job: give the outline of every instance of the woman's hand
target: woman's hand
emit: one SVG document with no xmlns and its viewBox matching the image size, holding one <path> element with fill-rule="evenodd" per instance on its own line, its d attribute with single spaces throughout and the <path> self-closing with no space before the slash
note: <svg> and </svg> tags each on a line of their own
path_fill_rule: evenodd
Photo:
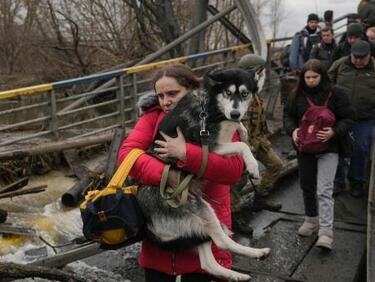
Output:
<svg viewBox="0 0 375 282">
<path fill-rule="evenodd" d="M 326 142 L 330 140 L 334 135 L 335 133 L 331 127 L 326 127 L 319 131 L 318 131 L 316 135 L 317 139 L 321 141 L 322 142 Z"/>
<path fill-rule="evenodd" d="M 293 141 L 295 144 L 296 145 L 298 145 L 299 141 L 298 134 L 299 128 L 296 128 L 292 133 L 292 137 Z"/>
<path fill-rule="evenodd" d="M 186 158 L 186 142 L 184 137 L 180 129 L 177 126 L 177 137 L 173 138 L 169 136 L 162 132 L 159 133 L 163 136 L 164 140 L 157 140 L 156 139 L 155 144 L 161 146 L 154 149 L 160 156 L 164 158 L 171 157 L 177 158 L 179 160 L 184 161 Z"/>
</svg>

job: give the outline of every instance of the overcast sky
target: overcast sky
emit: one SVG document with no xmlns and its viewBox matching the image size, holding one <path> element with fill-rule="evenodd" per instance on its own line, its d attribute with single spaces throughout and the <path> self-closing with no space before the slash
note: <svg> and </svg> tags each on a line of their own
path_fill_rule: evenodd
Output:
<svg viewBox="0 0 375 282">
<path fill-rule="evenodd" d="M 308 14 L 312 13 L 316 13 L 322 18 L 325 10 L 334 10 L 334 17 L 339 17 L 345 14 L 349 13 L 353 13 L 357 12 L 357 7 L 360 0 L 282 0 L 284 12 L 283 11 L 284 18 L 281 24 L 278 38 L 279 37 L 293 35 L 297 31 L 301 30 L 306 24 Z"/>
</svg>

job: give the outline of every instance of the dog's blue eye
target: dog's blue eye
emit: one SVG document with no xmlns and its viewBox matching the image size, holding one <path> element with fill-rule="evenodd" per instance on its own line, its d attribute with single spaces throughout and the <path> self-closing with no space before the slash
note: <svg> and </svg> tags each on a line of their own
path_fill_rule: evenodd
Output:
<svg viewBox="0 0 375 282">
<path fill-rule="evenodd" d="M 241 93 L 241 94 L 243 97 L 247 97 L 249 95 L 249 91 L 244 91 L 242 92 Z"/>
</svg>

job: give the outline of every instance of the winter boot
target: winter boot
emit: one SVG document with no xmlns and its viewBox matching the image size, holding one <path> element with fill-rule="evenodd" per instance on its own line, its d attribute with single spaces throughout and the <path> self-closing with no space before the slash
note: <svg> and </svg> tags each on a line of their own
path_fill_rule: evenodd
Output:
<svg viewBox="0 0 375 282">
<path fill-rule="evenodd" d="M 316 246 L 328 251 L 331 251 L 332 249 L 333 237 L 333 231 L 331 227 L 321 227 L 319 230 L 319 236 Z"/>
<path fill-rule="evenodd" d="M 302 225 L 298 230 L 298 234 L 301 236 L 308 237 L 312 235 L 314 233 L 318 231 L 319 227 L 319 220 L 318 216 L 314 217 L 310 217 L 306 216 L 305 219 L 304 223 Z"/>
</svg>

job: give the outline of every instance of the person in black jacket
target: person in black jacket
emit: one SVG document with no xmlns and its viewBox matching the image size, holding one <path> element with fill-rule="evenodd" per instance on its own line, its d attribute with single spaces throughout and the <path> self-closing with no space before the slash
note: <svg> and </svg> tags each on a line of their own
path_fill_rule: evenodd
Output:
<svg viewBox="0 0 375 282">
<path fill-rule="evenodd" d="M 331 65 L 332 65 L 333 61 L 333 51 L 336 47 L 336 43 L 334 37 L 334 33 L 332 27 L 328 26 L 323 28 L 322 27 L 320 35 L 321 37 L 321 41 L 313 46 L 313 47 L 310 54 L 310 59 L 317 59 L 321 61 L 326 67 L 328 70 Z"/>
<path fill-rule="evenodd" d="M 290 95 L 284 111 L 284 126 L 287 133 L 291 136 L 294 145 L 299 144 L 299 138 L 298 133 L 301 120 L 308 107 L 307 97 L 316 105 L 323 105 L 326 100 L 328 101 L 328 107 L 332 112 L 336 119 L 336 123 L 331 127 L 326 127 L 319 131 L 316 136 L 322 142 L 330 142 L 327 150 L 315 154 L 299 152 L 297 154 L 299 167 L 300 185 L 302 189 L 305 211 L 305 220 L 302 226 L 298 230 L 298 234 L 302 236 L 310 236 L 319 230 L 319 238 L 315 246 L 331 250 L 333 241 L 333 226 L 334 214 L 333 185 L 340 152 L 340 143 L 345 142 L 347 134 L 354 123 L 352 118 L 355 114 L 354 109 L 350 102 L 348 97 L 342 88 L 336 87 L 332 87 L 325 67 L 319 60 L 311 59 L 305 63 L 299 78 L 297 90 Z"/>
<path fill-rule="evenodd" d="M 348 25 L 346 33 L 346 40 L 343 42 L 337 45 L 333 52 L 333 61 L 335 61 L 345 56 L 351 55 L 350 54 L 351 46 L 355 43 L 365 38 L 364 28 L 362 24 L 358 23 L 352 23 Z"/>
</svg>

